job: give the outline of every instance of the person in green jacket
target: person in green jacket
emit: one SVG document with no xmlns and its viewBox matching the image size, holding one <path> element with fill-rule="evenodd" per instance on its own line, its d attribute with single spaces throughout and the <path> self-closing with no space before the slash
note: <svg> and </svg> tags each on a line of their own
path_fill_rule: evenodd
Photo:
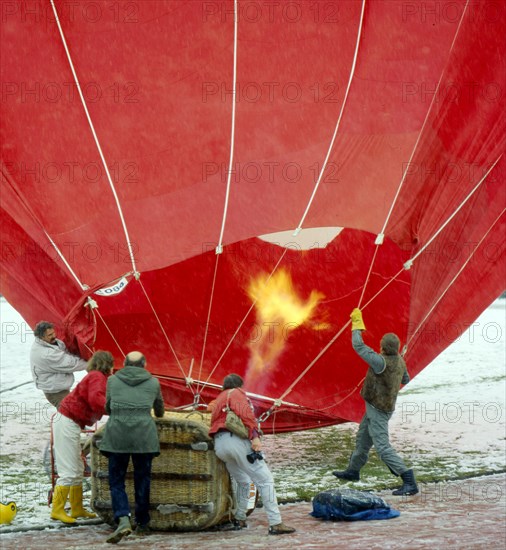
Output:
<svg viewBox="0 0 506 550">
<path fill-rule="evenodd" d="M 109 458 L 109 481 L 114 518 L 118 525 L 117 529 L 105 540 L 109 543 L 117 543 L 132 532 L 128 499 L 125 489 L 125 478 L 130 458 L 133 458 L 134 476 L 136 534 L 141 535 L 149 533 L 149 520 L 151 468 L 153 458 L 160 454 L 160 445 L 156 425 L 151 413 L 152 408 L 157 418 L 164 416 L 164 403 L 159 382 L 146 368 L 146 359 L 142 353 L 134 351 L 126 355 L 123 368 L 109 378 L 107 383 L 105 411 L 110 417 L 105 427 L 104 435 L 100 447 L 100 452 Z"/>
</svg>

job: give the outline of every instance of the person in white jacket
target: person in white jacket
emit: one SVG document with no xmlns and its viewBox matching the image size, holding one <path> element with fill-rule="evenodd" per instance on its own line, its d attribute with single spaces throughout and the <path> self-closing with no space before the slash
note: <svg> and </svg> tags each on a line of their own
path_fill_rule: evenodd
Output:
<svg viewBox="0 0 506 550">
<path fill-rule="evenodd" d="M 32 376 L 37 388 L 42 390 L 47 400 L 57 408 L 64 397 L 69 393 L 74 381 L 74 372 L 86 370 L 87 362 L 79 357 L 68 352 L 64 342 L 57 339 L 53 324 L 46 321 L 42 321 L 36 324 L 34 331 L 35 339 L 31 347 L 30 358 Z"/>
</svg>

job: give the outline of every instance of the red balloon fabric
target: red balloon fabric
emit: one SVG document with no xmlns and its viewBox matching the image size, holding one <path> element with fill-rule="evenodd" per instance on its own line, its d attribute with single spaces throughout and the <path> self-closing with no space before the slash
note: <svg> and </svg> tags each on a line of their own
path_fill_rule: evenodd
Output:
<svg viewBox="0 0 506 550">
<path fill-rule="evenodd" d="M 125 353 L 137 349 L 147 354 L 148 368 L 161 380 L 168 405 L 205 404 L 216 396 L 226 373 L 241 373 L 268 431 L 288 431 L 359 420 L 364 410 L 359 391 L 367 368 L 351 349 L 349 314 L 358 305 L 364 312 L 366 342 L 376 349 L 383 333 L 396 332 L 403 342 L 409 373 L 414 377 L 466 329 L 505 288 L 505 4 L 501 2 L 344 1 L 271 3 L 252 0 L 186 1 L 132 1 L 43 0 L 30 2 L 2 1 L 1 203 L 2 251 L 0 264 L 1 292 L 32 326 L 42 318 L 57 323 L 61 336 L 87 357 L 96 349 L 110 349 L 120 365 Z"/>
</svg>

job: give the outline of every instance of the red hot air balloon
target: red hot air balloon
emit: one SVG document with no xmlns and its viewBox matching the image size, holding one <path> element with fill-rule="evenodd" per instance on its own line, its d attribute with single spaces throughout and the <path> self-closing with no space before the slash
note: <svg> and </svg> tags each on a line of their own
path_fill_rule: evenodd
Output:
<svg viewBox="0 0 506 550">
<path fill-rule="evenodd" d="M 436 3 L 433 11 L 422 1 L 302 1 L 272 4 L 253 1 L 130 1 L 91 3 L 86 1 L 42 0 L 30 3 L 2 2 L 2 9 L 1 272 L 2 293 L 32 326 L 42 318 L 58 323 L 67 342 L 88 357 L 93 349 L 110 349 L 119 360 L 131 349 L 143 350 L 172 407 L 211 401 L 229 371 L 243 375 L 269 430 L 289 431 L 360 419 L 363 405 L 358 390 L 365 373 L 359 366 L 350 345 L 349 312 L 360 305 L 367 325 L 366 341 L 375 348 L 383 332 L 394 331 L 401 337 L 410 374 L 416 375 L 469 326 L 504 289 L 505 218 L 504 4 L 460 0 Z"/>
</svg>

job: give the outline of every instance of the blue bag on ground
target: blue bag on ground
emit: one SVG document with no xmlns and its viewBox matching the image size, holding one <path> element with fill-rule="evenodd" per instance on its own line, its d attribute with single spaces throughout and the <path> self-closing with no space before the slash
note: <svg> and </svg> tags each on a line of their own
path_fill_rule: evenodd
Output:
<svg viewBox="0 0 506 550">
<path fill-rule="evenodd" d="M 313 517 L 328 520 L 344 520 L 348 521 L 388 519 L 400 516 L 400 512 L 391 508 L 383 499 L 368 492 L 352 490 L 353 489 L 332 489 L 317 494 L 313 499 L 313 510 L 311 514 Z"/>
</svg>

